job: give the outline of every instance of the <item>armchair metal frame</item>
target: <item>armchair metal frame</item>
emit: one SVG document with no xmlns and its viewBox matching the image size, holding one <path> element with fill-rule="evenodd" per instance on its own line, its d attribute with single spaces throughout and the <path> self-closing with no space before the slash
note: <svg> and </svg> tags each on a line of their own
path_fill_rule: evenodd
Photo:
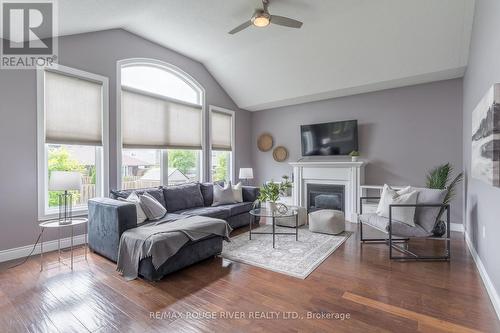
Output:
<svg viewBox="0 0 500 333">
<path fill-rule="evenodd" d="M 389 247 L 389 258 L 392 260 L 411 260 L 434 261 L 447 261 L 451 258 L 450 247 L 451 234 L 450 225 L 450 204 L 391 204 L 389 207 L 389 227 L 387 233 L 388 238 L 364 238 L 363 233 L 363 224 L 359 218 L 358 219 L 360 231 L 360 239 L 362 243 L 386 243 Z M 420 237 L 398 238 L 394 239 L 393 237 L 405 237 L 392 234 L 392 209 L 395 207 L 434 207 L 446 210 L 446 237 Z M 444 240 L 446 243 L 445 252 L 444 256 L 421 256 L 409 250 L 408 245 L 410 238 L 421 238 L 439 240 Z M 380 197 L 360 197 L 360 216 L 363 212 L 363 200 L 371 200 L 380 199 Z M 393 256 L 393 249 L 401 253 L 405 254 L 405 256 Z M 401 243 L 405 244 L 405 248 L 400 246 Z M 368 225 L 377 230 L 379 229 Z"/>
</svg>

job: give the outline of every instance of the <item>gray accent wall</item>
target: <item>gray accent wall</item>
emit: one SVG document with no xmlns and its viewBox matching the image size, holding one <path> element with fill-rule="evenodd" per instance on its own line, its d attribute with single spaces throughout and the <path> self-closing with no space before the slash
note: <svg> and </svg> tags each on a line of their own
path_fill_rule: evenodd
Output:
<svg viewBox="0 0 500 333">
<path fill-rule="evenodd" d="M 285 174 L 291 175 L 292 169 L 287 162 L 298 160 L 301 156 L 300 125 L 354 119 L 358 119 L 360 159 L 367 162 L 365 184 L 380 185 L 386 183 L 394 185 L 425 185 L 426 170 L 445 162 L 451 162 L 457 170 L 462 170 L 462 147 L 461 143 L 462 115 L 462 79 L 450 80 L 387 90 L 255 112 L 252 116 L 253 158 L 257 184 L 271 179 L 278 180 Z M 256 146 L 257 137 L 264 132 L 272 133 L 276 145 L 283 145 L 290 151 L 288 161 L 281 163 L 273 161 L 272 152 L 260 152 Z M 452 223 L 462 223 L 462 207 L 461 190 L 452 205 Z"/>
<path fill-rule="evenodd" d="M 0 111 L 2 118 L 0 125 L 0 150 L 3 154 L 0 166 L 0 250 L 8 249 L 33 244 L 39 231 L 37 224 L 36 114 L 36 76 L 34 70 L 0 70 Z M 61 37 L 59 41 L 59 64 L 109 77 L 110 135 L 110 189 L 116 188 L 117 171 L 116 164 L 116 64 L 118 60 L 130 58 L 151 58 L 164 61 L 180 68 L 192 76 L 205 88 L 207 109 L 210 104 L 236 111 L 235 121 L 236 131 L 235 143 L 236 153 L 235 163 L 236 169 L 250 165 L 252 156 L 247 154 L 251 136 L 249 125 L 252 117 L 248 111 L 240 110 L 202 64 L 187 57 L 123 30 L 119 29 Z"/>
<path fill-rule="evenodd" d="M 469 64 L 464 78 L 463 91 L 463 150 L 464 164 L 467 174 L 470 175 L 471 157 L 471 118 L 472 112 L 477 104 L 494 83 L 500 83 L 500 0 L 476 0 L 474 22 Z M 500 268 L 498 256 L 500 249 L 499 239 L 500 235 L 500 188 L 496 188 L 478 180 L 468 177 L 466 185 L 465 216 L 465 222 L 466 232 L 472 244 L 479 256 L 496 290 L 500 292 Z"/>
</svg>

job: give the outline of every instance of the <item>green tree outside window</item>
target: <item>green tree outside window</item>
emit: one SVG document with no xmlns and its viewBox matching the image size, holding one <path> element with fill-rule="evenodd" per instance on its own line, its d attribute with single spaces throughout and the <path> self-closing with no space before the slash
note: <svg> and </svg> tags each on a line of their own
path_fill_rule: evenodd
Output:
<svg viewBox="0 0 500 333">
<path fill-rule="evenodd" d="M 195 151 L 189 150 L 168 150 L 168 166 L 174 168 L 178 169 L 180 171 L 184 174 L 186 174 L 190 171 L 196 167 L 197 159 L 197 155 Z"/>
</svg>

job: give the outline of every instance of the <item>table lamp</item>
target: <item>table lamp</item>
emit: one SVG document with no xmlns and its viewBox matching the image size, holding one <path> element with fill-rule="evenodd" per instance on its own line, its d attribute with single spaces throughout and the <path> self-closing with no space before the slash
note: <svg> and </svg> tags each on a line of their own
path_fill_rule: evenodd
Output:
<svg viewBox="0 0 500 333">
<path fill-rule="evenodd" d="M 81 173 L 77 172 L 65 171 L 53 171 L 50 173 L 49 186 L 49 191 L 64 191 L 64 193 L 58 194 L 59 216 L 59 225 L 72 224 L 72 194 L 68 191 L 81 191 L 82 182 L 81 179 Z"/>
<path fill-rule="evenodd" d="M 251 168 L 240 168 L 239 173 L 239 179 L 243 179 L 247 186 L 248 185 L 248 181 L 249 179 L 253 179 L 253 169 Z"/>
</svg>

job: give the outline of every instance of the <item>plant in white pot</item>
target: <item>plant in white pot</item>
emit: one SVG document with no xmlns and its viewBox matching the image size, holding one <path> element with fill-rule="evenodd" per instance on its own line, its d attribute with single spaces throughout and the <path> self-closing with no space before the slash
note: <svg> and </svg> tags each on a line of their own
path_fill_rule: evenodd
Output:
<svg viewBox="0 0 500 333">
<path fill-rule="evenodd" d="M 261 203 L 267 203 L 267 208 L 271 211 L 276 211 L 276 203 L 281 196 L 285 194 L 287 190 L 291 188 L 291 182 L 284 178 L 280 183 L 274 182 L 272 181 L 262 185 L 260 189 L 259 195 L 256 202 Z"/>
<path fill-rule="evenodd" d="M 352 151 L 349 153 L 349 157 L 350 155 L 351 157 L 352 162 L 357 162 L 360 155 L 358 151 Z"/>
</svg>

